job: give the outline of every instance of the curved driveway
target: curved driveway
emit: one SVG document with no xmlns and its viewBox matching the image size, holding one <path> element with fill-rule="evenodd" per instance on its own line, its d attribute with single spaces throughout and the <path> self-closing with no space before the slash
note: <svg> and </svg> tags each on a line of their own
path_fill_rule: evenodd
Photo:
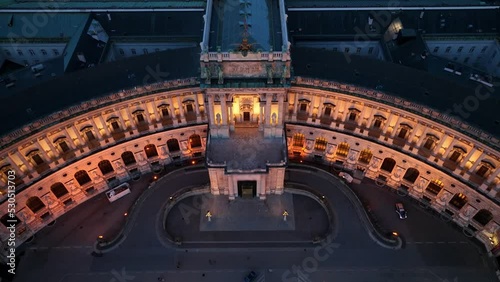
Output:
<svg viewBox="0 0 500 282">
<path fill-rule="evenodd" d="M 144 202 L 132 231 L 120 247 L 100 258 L 89 256 L 90 250 L 52 249 L 42 252 L 28 251 L 19 270 L 22 274 L 15 281 L 87 282 L 138 281 L 155 281 L 161 275 L 169 281 L 240 281 L 246 272 L 253 269 L 264 275 L 260 281 L 338 281 L 403 282 L 446 281 L 474 281 L 489 282 L 497 281 L 493 272 L 485 266 L 476 247 L 469 243 L 462 244 L 459 251 L 455 246 L 447 244 L 431 246 L 410 244 L 401 250 L 391 250 L 383 248 L 372 241 L 358 218 L 354 208 L 342 193 L 328 181 L 328 176 L 322 172 L 315 173 L 291 170 L 287 171 L 287 181 L 300 182 L 320 191 L 328 198 L 336 212 L 338 219 L 338 235 L 329 251 L 322 250 L 321 260 L 316 249 L 290 249 L 286 248 L 270 249 L 263 248 L 245 249 L 167 249 L 158 241 L 155 229 L 156 217 L 162 205 L 168 197 L 180 188 L 193 185 L 202 185 L 208 182 L 207 170 L 186 172 L 181 169 L 158 182 L 159 188 Z M 433 227 L 439 219 L 431 217 L 426 218 L 423 211 L 411 210 L 411 217 L 419 218 L 423 217 Z M 181 270 L 176 270 L 176 262 L 181 262 Z M 377 197 L 390 197 L 384 194 Z M 426 232 L 422 231 L 422 236 L 426 236 Z"/>
</svg>

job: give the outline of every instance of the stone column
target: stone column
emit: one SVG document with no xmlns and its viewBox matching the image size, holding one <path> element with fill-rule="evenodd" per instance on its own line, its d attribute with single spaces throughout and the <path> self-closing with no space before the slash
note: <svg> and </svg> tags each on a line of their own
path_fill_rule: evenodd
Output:
<svg viewBox="0 0 500 282">
<path fill-rule="evenodd" d="M 118 117 L 120 121 L 122 126 L 122 130 L 126 131 L 127 129 L 127 127 L 123 118 L 122 114 L 120 110 L 118 110 Z"/>
<path fill-rule="evenodd" d="M 474 163 L 470 169 L 469 170 L 472 174 L 475 170 L 476 172 L 476 170 L 478 166 L 481 162 L 480 160 L 482 159 L 478 158 Z"/>
<path fill-rule="evenodd" d="M 97 126 L 95 122 L 94 117 L 90 117 L 89 119 L 94 129 L 94 130 L 92 131 L 96 133 L 96 137 L 99 141 L 100 140 L 102 139 L 102 135 L 100 131 L 98 126 Z M 106 125 L 105 127 L 107 128 Z M 101 117 L 102 119 L 102 116 Z"/>
<path fill-rule="evenodd" d="M 489 184 L 491 184 L 500 173 L 500 166 L 499 168 L 495 168 L 497 169 L 489 176 L 488 177 L 486 181 Z"/>
<path fill-rule="evenodd" d="M 50 163 L 52 160 L 51 159 L 41 145 L 39 140 L 37 139 L 35 143 L 35 145 L 39 150 L 47 163 Z"/>
<path fill-rule="evenodd" d="M 76 147 L 74 142 L 70 135 L 68 130 L 67 129 L 65 125 L 64 128 L 63 132 L 66 137 L 68 141 L 68 145 L 71 149 L 75 149 Z"/>
<path fill-rule="evenodd" d="M 216 124 L 214 108 L 214 98 L 213 94 L 209 94 L 208 97 L 208 109 L 209 123 L 210 125 L 214 125 Z"/>
<path fill-rule="evenodd" d="M 449 154 L 453 147 L 455 142 L 455 140 L 454 140 L 450 143 L 449 147 L 448 147 L 443 155 L 443 158 L 446 158 Z"/>
<path fill-rule="evenodd" d="M 224 94 L 222 94 L 220 99 L 221 103 L 222 119 L 222 125 L 227 125 L 228 123 L 227 105 L 226 104 L 226 95 Z"/>
<path fill-rule="evenodd" d="M 153 113 L 155 118 L 155 123 L 159 122 L 161 118 L 159 115 L 158 108 L 156 101 L 157 100 L 152 100 L 150 103 L 153 109 Z"/>
<path fill-rule="evenodd" d="M 393 113 L 391 112 L 387 120 L 385 126 L 384 124 L 383 133 L 384 134 L 386 133 L 389 126 L 391 122 L 393 115 Z"/>
<path fill-rule="evenodd" d="M 173 103 L 173 99 L 171 96 L 169 99 L 169 109 L 170 115 L 173 121 L 173 125 L 176 126 L 178 125 L 178 120 L 175 114 L 175 112 Z"/>
<path fill-rule="evenodd" d="M 199 105 L 199 99 L 198 94 L 195 94 L 195 103 L 194 101 L 196 116 L 197 122 L 201 122 L 202 118 L 201 120 Z"/>
<path fill-rule="evenodd" d="M 32 166 L 31 165 L 25 158 L 25 157 L 20 154 L 19 151 L 16 150 L 14 154 L 22 163 L 26 168 L 27 172 L 30 172 L 32 170 Z M 14 161 L 10 155 L 8 155 L 11 163 L 12 164 L 16 166 L 17 166 L 17 163 L 15 162 Z"/>
<path fill-rule="evenodd" d="M 283 110 L 284 96 L 280 94 L 278 97 L 278 111 L 277 124 L 279 125 L 283 125 L 284 123 L 283 117 L 284 115 Z"/>
<path fill-rule="evenodd" d="M 471 151 L 464 157 L 460 164 L 460 167 L 463 169 L 468 161 L 469 161 L 472 156 L 477 150 L 477 148 L 473 147 Z M 478 159 L 480 159 L 479 157 Z M 483 153 L 484 155 L 484 152 Z"/>
<path fill-rule="evenodd" d="M 80 131 L 79 132 L 73 123 L 71 126 L 71 127 L 80 143 L 81 147 L 82 146 L 86 143 L 81 136 Z"/>
<path fill-rule="evenodd" d="M 419 147 L 420 148 L 426 138 L 427 134 L 427 133 L 429 130 L 430 129 L 426 126 L 425 126 L 423 131 L 417 142 L 417 147 Z M 440 141 L 443 141 L 444 138 L 445 140 L 447 136 L 444 134 Z M 439 146 L 436 146 L 435 151 L 436 149 Z M 441 144 L 442 146 L 442 143 Z"/>
<path fill-rule="evenodd" d="M 271 118 L 271 108 L 272 98 L 272 94 L 268 93 L 266 95 L 266 104 L 265 115 L 266 125 L 270 125 L 272 121 Z"/>
<path fill-rule="evenodd" d="M 408 138 L 408 142 L 413 142 L 413 138 L 414 138 L 417 132 L 418 131 L 419 131 L 421 127 L 420 123 L 417 123 L 415 127 L 412 131 L 409 137 Z"/>
<path fill-rule="evenodd" d="M 127 105 L 127 107 L 125 109 L 126 112 L 129 120 L 129 123 L 132 129 L 133 130 L 137 129 L 137 123 L 136 123 L 132 114 L 131 108 Z"/>
<path fill-rule="evenodd" d="M 55 148 L 54 144 L 47 138 L 49 137 L 44 136 L 44 140 L 47 144 L 52 152 L 55 158 L 56 156 L 57 155 L 59 151 Z"/>
<path fill-rule="evenodd" d="M 100 115 L 99 118 L 104 130 L 105 130 L 106 134 L 108 138 L 111 137 L 110 130 L 107 123 L 105 121 L 102 115 Z"/>
<path fill-rule="evenodd" d="M 184 113 L 183 105 L 181 101 L 180 96 L 177 96 L 177 101 L 179 109 L 179 113 L 181 118 L 181 123 L 186 123 L 186 121 Z"/>
<path fill-rule="evenodd" d="M 393 130 L 391 134 L 391 138 L 394 138 L 399 127 L 401 120 L 401 116 L 398 116 L 396 122 L 395 127 L 394 125 Z"/>
<path fill-rule="evenodd" d="M 295 96 L 294 99 L 294 107 L 293 116 L 295 116 L 295 119 L 297 114 L 298 108 L 298 101 L 299 93 L 297 92 L 293 95 Z"/>
<path fill-rule="evenodd" d="M 370 128 L 374 118 L 375 118 L 374 113 L 374 108 L 370 108 L 371 110 L 368 116 L 366 127 L 369 128 Z M 365 106 L 364 109 L 369 108 Z M 362 113 L 363 115 L 363 110 Z"/>
</svg>

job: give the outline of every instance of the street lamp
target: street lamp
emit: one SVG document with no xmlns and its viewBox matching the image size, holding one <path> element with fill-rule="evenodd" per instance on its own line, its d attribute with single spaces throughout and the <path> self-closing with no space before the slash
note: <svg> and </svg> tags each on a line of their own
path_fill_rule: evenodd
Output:
<svg viewBox="0 0 500 282">
<path fill-rule="evenodd" d="M 287 216 L 290 214 L 286 211 L 288 210 L 284 210 L 283 215 L 283 220 L 286 221 L 287 221 Z"/>
<path fill-rule="evenodd" d="M 212 215 L 210 211 L 207 211 L 206 216 L 209 222 L 211 222 L 211 219 Z"/>
</svg>

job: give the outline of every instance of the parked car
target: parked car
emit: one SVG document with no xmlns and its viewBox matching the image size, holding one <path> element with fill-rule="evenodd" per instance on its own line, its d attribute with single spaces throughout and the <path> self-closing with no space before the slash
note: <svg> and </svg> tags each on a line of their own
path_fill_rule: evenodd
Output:
<svg viewBox="0 0 500 282">
<path fill-rule="evenodd" d="M 257 273 L 253 271 L 252 271 L 245 277 L 244 281 L 246 282 L 250 282 L 254 281 L 257 277 Z"/>
<path fill-rule="evenodd" d="M 400 219 L 406 219 L 407 217 L 407 213 L 402 203 L 396 203 L 395 205 L 395 209 L 397 213 L 398 214 Z"/>
<path fill-rule="evenodd" d="M 353 177 L 349 174 L 345 172 L 340 172 L 339 175 L 342 178 L 348 183 L 351 183 L 353 181 Z"/>
</svg>

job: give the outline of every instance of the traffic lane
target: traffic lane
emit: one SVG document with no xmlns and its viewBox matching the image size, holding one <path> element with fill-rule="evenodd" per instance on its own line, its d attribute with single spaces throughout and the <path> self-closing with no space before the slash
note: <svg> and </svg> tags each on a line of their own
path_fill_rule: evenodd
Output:
<svg viewBox="0 0 500 282">
<path fill-rule="evenodd" d="M 310 173 L 296 170 L 289 170 L 289 181 L 292 182 L 301 183 L 319 192 L 325 196 L 332 208 L 335 214 L 334 224 L 336 229 L 338 230 L 338 234 L 334 241 L 347 245 L 361 246 L 359 245 L 367 246 L 376 244 L 369 236 L 366 229 L 363 225 L 353 205 L 345 195 L 336 187 L 327 180 L 314 173 Z M 356 237 L 358 242 L 353 242 L 351 238 Z"/>
<path fill-rule="evenodd" d="M 181 189 L 190 186 L 201 186 L 209 182 L 209 176 L 207 170 L 200 170 L 187 173 L 179 173 L 160 180 L 155 184 L 155 191 L 144 200 L 135 220 L 133 227 L 120 247 L 127 248 L 141 248 L 155 246 L 160 248 L 164 248 L 157 236 L 156 228 L 157 220 L 163 220 L 163 217 L 161 209 L 170 196 Z"/>
<path fill-rule="evenodd" d="M 457 266 L 470 267 L 477 270 L 492 271 L 492 265 L 490 260 L 486 259 L 484 252 L 467 238 L 460 229 L 455 228 L 441 218 L 432 215 L 416 204 L 407 197 L 402 197 L 374 185 L 366 184 L 362 184 L 353 188 L 362 190 L 362 194 L 369 202 L 370 206 L 382 225 L 389 230 L 397 231 L 405 241 L 407 250 L 414 250 L 420 257 L 426 265 L 433 266 Z M 401 220 L 395 211 L 394 203 L 402 202 L 407 210 L 408 214 L 408 219 Z"/>
<path fill-rule="evenodd" d="M 382 226 L 389 231 L 395 231 L 401 234 L 407 242 L 470 242 L 460 229 L 458 230 L 450 225 L 451 223 L 446 222 L 444 217 L 436 217 L 410 200 L 409 196 L 400 196 L 377 186 L 371 183 L 353 184 L 353 189 L 359 192 L 363 199 L 366 199 L 372 211 Z M 399 202 L 402 203 L 407 211 L 407 219 L 400 219 L 395 210 L 395 204 Z"/>
</svg>

